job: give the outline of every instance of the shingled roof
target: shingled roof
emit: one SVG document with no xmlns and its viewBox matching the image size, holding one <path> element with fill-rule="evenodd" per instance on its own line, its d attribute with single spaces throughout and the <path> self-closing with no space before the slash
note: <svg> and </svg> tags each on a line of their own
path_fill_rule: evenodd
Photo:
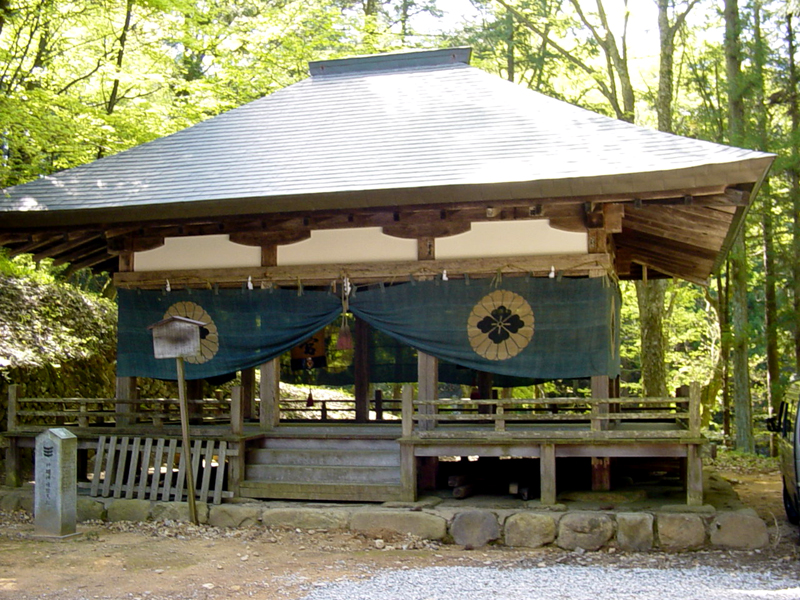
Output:
<svg viewBox="0 0 800 600">
<path fill-rule="evenodd" d="M 311 78 L 174 134 L 97 161 L 4 190 L 0 200 L 0 231 L 82 226 L 198 217 L 522 199 L 545 202 L 553 199 L 677 197 L 712 190 L 738 189 L 748 193 L 758 186 L 774 156 L 659 132 L 611 119 L 540 94 L 469 66 L 469 49 L 456 49 L 310 63 Z M 742 203 L 734 201 L 725 218 L 731 226 L 743 214 Z"/>
</svg>

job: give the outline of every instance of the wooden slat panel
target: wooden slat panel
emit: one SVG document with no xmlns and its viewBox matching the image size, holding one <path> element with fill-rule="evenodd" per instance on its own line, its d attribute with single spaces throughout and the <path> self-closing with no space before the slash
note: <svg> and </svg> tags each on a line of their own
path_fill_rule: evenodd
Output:
<svg viewBox="0 0 800 600">
<path fill-rule="evenodd" d="M 158 495 L 161 481 L 161 470 L 165 440 L 162 437 L 157 440 L 155 456 L 153 464 L 153 476 L 150 491 L 150 500 L 154 501 L 158 499 Z"/>
<path fill-rule="evenodd" d="M 112 435 L 109 439 L 108 449 L 106 454 L 105 469 L 105 474 L 103 483 L 102 494 L 103 497 L 108 497 L 111 491 L 111 484 L 115 467 L 114 458 L 116 453 L 117 437 L 118 436 Z"/>
<path fill-rule="evenodd" d="M 191 452 L 192 456 L 191 466 L 194 477 L 195 487 L 195 494 L 197 491 L 197 485 L 199 470 L 201 456 L 202 450 L 202 440 L 195 440 L 193 444 Z M 188 496 L 188 489 L 187 494 Z"/>
<path fill-rule="evenodd" d="M 171 439 L 169 444 L 166 462 L 166 471 L 162 497 L 162 501 L 170 501 L 171 489 L 173 475 L 173 468 L 177 446 L 177 439 Z"/>
<path fill-rule="evenodd" d="M 126 465 L 128 458 L 129 436 L 124 436 L 121 440 L 116 469 L 113 496 L 115 498 L 120 498 L 122 494 L 124 478 L 126 471 Z"/>
<path fill-rule="evenodd" d="M 137 498 L 140 499 L 147 499 L 147 485 L 149 473 L 149 468 L 151 460 L 152 446 L 152 439 L 148 437 L 145 441 L 144 448 L 142 455 L 140 475 L 140 479 Z"/>
<path fill-rule="evenodd" d="M 95 497 L 98 497 L 99 490 L 100 478 L 106 445 L 106 436 L 101 435 L 99 439 L 95 457 L 95 461 L 93 477 L 90 494 Z"/>
<path fill-rule="evenodd" d="M 204 457 L 204 463 L 202 483 L 199 496 L 202 501 L 206 501 L 207 500 L 211 478 L 211 465 L 214 453 L 215 440 L 206 440 L 206 449 Z"/>
<path fill-rule="evenodd" d="M 131 462 L 129 468 L 126 486 L 126 493 L 125 497 L 128 499 L 132 499 L 134 497 L 136 476 L 140 458 L 141 448 L 141 443 L 142 439 L 137 436 L 134 440 L 131 455 Z"/>
<path fill-rule="evenodd" d="M 178 448 L 180 456 L 178 475 L 174 492 L 174 497 L 175 501 L 181 501 L 183 492 L 185 488 L 185 484 L 187 461 L 189 458 L 188 453 L 181 442 Z"/>
<path fill-rule="evenodd" d="M 221 503 L 224 481 L 224 476 L 226 468 L 226 458 L 227 442 L 221 441 L 219 444 L 218 455 L 218 467 L 213 497 L 213 503 L 217 504 Z"/>
</svg>

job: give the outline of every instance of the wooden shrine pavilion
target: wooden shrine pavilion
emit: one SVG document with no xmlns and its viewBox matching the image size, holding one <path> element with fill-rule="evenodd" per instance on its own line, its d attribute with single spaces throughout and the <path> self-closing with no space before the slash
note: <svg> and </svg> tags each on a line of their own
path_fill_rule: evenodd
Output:
<svg viewBox="0 0 800 600">
<path fill-rule="evenodd" d="M 188 360 L 187 377 L 196 382 L 241 372 L 242 384 L 228 400 L 195 398 L 193 462 L 201 498 L 217 502 L 226 497 L 375 501 L 416 498 L 419 482 L 430 483 L 439 456 L 538 458 L 534 472 L 545 504 L 557 501 L 557 467 L 564 458 L 590 461 L 593 487 L 608 488 L 614 460 L 661 457 L 682 462 L 689 505 L 703 502 L 698 389 L 685 398 L 615 398 L 619 361 L 619 279 L 675 277 L 702 284 L 723 260 L 774 156 L 658 132 L 602 116 L 528 90 L 469 66 L 470 50 L 461 48 L 312 62 L 308 79 L 177 133 L 100 160 L 5 190 L 0 198 L 0 241 L 11 253 L 112 272 L 120 292 L 117 398 L 110 399 L 24 399 L 12 385 L 6 446 L 7 482 L 18 482 L 19 449 L 31 446 L 34 433 L 54 422 L 72 429 L 95 466 L 84 473 L 92 495 L 181 499 L 185 465 L 172 400 L 138 399 L 136 377 L 175 379 L 174 363 L 154 359 L 147 325 L 174 314 L 204 323 L 201 355 Z M 344 315 L 354 319 L 355 404 L 352 419 L 289 422 L 279 388 L 280 357 Z M 590 379 L 592 398 L 496 398 L 492 393 L 492 377 L 524 381 Z M 375 375 L 368 348 L 374 330 L 415 354 L 416 374 Z M 408 385 L 394 420 L 380 400 L 369 399 L 369 383 L 417 383 L 416 398 Z M 438 381 L 472 372 L 479 398 L 440 398 Z M 260 394 L 255 389 L 254 369 L 260 369 Z"/>
</svg>

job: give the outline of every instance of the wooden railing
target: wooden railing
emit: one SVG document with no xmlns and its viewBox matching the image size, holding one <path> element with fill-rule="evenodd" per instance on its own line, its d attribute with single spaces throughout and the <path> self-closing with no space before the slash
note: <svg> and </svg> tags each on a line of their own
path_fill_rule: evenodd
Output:
<svg viewBox="0 0 800 600">
<path fill-rule="evenodd" d="M 342 399 L 315 399 L 310 403 L 301 399 L 280 399 L 281 421 L 320 421 L 324 422 L 345 421 L 356 421 L 356 404 L 354 400 Z M 391 421 L 400 419 L 402 404 L 401 400 L 376 399 L 369 402 L 368 409 L 370 416 L 370 421 Z"/>
<path fill-rule="evenodd" d="M 689 397 L 617 398 L 613 399 L 585 398 L 485 399 L 430 399 L 412 400 L 409 389 L 403 400 L 403 436 L 425 438 L 469 438 L 490 436 L 586 439 L 655 438 L 696 438 L 700 436 L 700 409 L 699 386 L 692 384 Z"/>
<path fill-rule="evenodd" d="M 19 398 L 17 385 L 11 385 L 9 391 L 7 417 L 7 432 L 12 433 L 38 432 L 46 428 L 62 426 L 84 428 L 118 427 L 123 428 L 161 428 L 167 425 L 178 425 L 180 421 L 179 399 L 164 398 L 127 400 L 110 398 Z M 193 424 L 229 424 L 233 433 L 241 432 L 242 412 L 240 388 L 234 388 L 232 397 L 228 399 L 211 398 L 207 399 L 188 400 L 190 419 Z"/>
</svg>

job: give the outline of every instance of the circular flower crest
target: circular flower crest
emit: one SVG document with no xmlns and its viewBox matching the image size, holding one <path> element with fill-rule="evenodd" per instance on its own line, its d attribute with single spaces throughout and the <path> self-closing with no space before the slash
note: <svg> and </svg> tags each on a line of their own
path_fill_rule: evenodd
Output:
<svg viewBox="0 0 800 600">
<path fill-rule="evenodd" d="M 468 319 L 467 330 L 471 346 L 476 353 L 489 360 L 504 360 L 517 356 L 529 343 L 534 333 L 534 314 L 528 302 L 521 295 L 505 290 L 496 290 L 482 298 L 474 307 Z"/>
<path fill-rule="evenodd" d="M 174 304 L 168 308 L 164 316 L 166 318 L 173 316 L 180 316 L 195 320 L 207 324 L 200 328 L 200 352 L 197 356 L 185 358 L 186 362 L 194 364 L 202 364 L 212 359 L 216 354 L 219 348 L 219 337 L 217 327 L 207 312 L 199 305 L 193 302 L 182 301 Z"/>
</svg>

